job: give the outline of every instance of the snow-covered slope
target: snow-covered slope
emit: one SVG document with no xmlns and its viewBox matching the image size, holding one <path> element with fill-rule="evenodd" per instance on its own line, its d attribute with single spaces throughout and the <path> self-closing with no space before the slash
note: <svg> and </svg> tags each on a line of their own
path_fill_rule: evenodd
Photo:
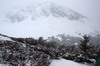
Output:
<svg viewBox="0 0 100 66">
<path fill-rule="evenodd" d="M 48 66 L 89 66 L 91 65 L 81 64 L 73 61 L 62 59 L 58 60 L 53 60 L 51 64 Z M 0 66 L 7 66 L 9 65 L 0 64 Z M 31 65 L 26 65 L 29 66 Z"/>
<path fill-rule="evenodd" d="M 0 41 L 3 40 L 13 41 L 9 38 L 10 37 L 4 36 L 0 34 Z"/>
<path fill-rule="evenodd" d="M 33 20 L 37 19 L 42 16 L 47 17 L 52 16 L 58 18 L 62 18 L 60 17 L 65 18 L 69 20 L 78 20 L 79 21 L 85 19 L 83 18 L 87 18 L 86 17 L 80 14 L 79 13 L 72 10 L 66 7 L 64 7 L 57 5 L 53 3 L 48 2 L 50 3 L 45 2 L 47 3 L 36 3 L 34 4 L 33 2 L 33 5 L 22 8 L 15 9 L 10 12 L 8 12 L 7 16 L 6 14 L 7 18 L 8 18 L 12 21 L 10 22 L 17 22 L 15 21 L 19 22 L 24 20 L 28 18 L 29 17 Z"/>
<path fill-rule="evenodd" d="M 53 60 L 51 64 L 49 65 L 52 66 L 89 66 L 89 65 L 77 63 L 69 60 L 61 59 L 59 60 Z"/>
</svg>

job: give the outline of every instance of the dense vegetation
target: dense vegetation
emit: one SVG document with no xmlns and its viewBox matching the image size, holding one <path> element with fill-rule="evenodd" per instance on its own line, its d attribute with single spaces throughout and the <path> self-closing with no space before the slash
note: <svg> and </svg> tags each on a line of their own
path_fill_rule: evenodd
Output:
<svg viewBox="0 0 100 66">
<path fill-rule="evenodd" d="M 6 40 L 1 40 L 0 43 L 0 63 L 7 64 L 9 64 L 11 66 L 27 66 L 27 64 L 30 64 L 30 66 L 48 66 L 51 62 L 51 60 L 56 59 L 64 58 L 70 60 L 77 61 L 75 62 L 88 63 L 95 63 L 95 61 L 94 60 L 98 58 L 100 55 L 100 46 L 98 45 L 91 44 L 89 43 L 90 39 L 90 36 L 88 36 L 84 35 L 82 39 L 80 40 L 79 44 L 75 45 L 74 44 L 70 45 L 67 44 L 63 45 L 55 43 L 57 42 L 51 41 L 53 42 L 45 40 L 41 37 L 39 39 L 29 38 L 19 38 L 9 37 L 11 40 L 12 41 Z M 7 37 L 9 36 L 5 36 Z"/>
</svg>

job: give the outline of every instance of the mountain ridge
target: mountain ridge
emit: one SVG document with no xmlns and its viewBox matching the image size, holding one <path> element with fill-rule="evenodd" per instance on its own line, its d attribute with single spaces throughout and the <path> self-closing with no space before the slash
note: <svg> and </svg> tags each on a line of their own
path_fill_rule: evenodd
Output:
<svg viewBox="0 0 100 66">
<path fill-rule="evenodd" d="M 62 18 L 60 17 L 65 18 L 67 18 L 69 20 L 75 20 L 80 21 L 86 18 L 86 17 L 80 14 L 79 13 L 74 11 L 74 10 L 69 9 L 69 8 L 57 5 L 54 3 L 45 3 L 39 4 L 41 3 L 36 3 L 30 6 L 24 7 L 23 7 L 19 9 L 15 9 L 11 11 L 8 12 L 6 16 L 9 20 L 10 19 L 11 22 L 15 22 L 18 21 L 19 22 L 24 20 L 29 17 L 33 20 L 33 21 L 42 16 L 47 17 L 52 16 L 58 18 Z"/>
</svg>

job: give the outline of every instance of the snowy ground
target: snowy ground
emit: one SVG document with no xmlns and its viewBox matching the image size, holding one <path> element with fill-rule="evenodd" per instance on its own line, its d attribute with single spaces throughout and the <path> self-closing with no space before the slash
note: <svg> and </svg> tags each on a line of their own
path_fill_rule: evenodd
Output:
<svg viewBox="0 0 100 66">
<path fill-rule="evenodd" d="M 0 40 L 7 40 L 11 41 L 11 39 L 7 37 L 1 36 L 0 35 Z"/>
<path fill-rule="evenodd" d="M 4 64 L 0 64 L 0 66 L 9 66 L 5 64 Z"/>
<path fill-rule="evenodd" d="M 89 66 L 91 65 L 81 64 L 73 61 L 62 59 L 58 60 L 53 60 L 49 66 Z M 1 66 L 7 66 L 9 65 L 1 64 L 0 65 Z M 28 64 L 28 66 L 29 66 L 29 65 Z"/>
<path fill-rule="evenodd" d="M 58 60 L 53 60 L 51 64 L 49 65 L 52 66 L 89 66 L 89 65 L 77 63 L 73 61 L 62 59 Z"/>
</svg>

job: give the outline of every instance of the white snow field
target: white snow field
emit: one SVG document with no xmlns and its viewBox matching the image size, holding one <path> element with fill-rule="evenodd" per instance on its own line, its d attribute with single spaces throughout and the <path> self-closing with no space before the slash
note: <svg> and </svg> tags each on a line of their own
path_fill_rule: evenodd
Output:
<svg viewBox="0 0 100 66">
<path fill-rule="evenodd" d="M 86 64 L 81 64 L 73 61 L 62 59 L 58 60 L 53 60 L 49 66 L 91 66 Z M 9 66 L 6 64 L 0 64 L 0 66 Z M 30 64 L 26 65 L 29 66 L 30 66 Z"/>
<path fill-rule="evenodd" d="M 88 66 L 90 65 L 82 64 L 78 63 L 73 61 L 62 59 L 58 60 L 53 60 L 51 64 L 49 65 L 52 66 Z"/>
</svg>

